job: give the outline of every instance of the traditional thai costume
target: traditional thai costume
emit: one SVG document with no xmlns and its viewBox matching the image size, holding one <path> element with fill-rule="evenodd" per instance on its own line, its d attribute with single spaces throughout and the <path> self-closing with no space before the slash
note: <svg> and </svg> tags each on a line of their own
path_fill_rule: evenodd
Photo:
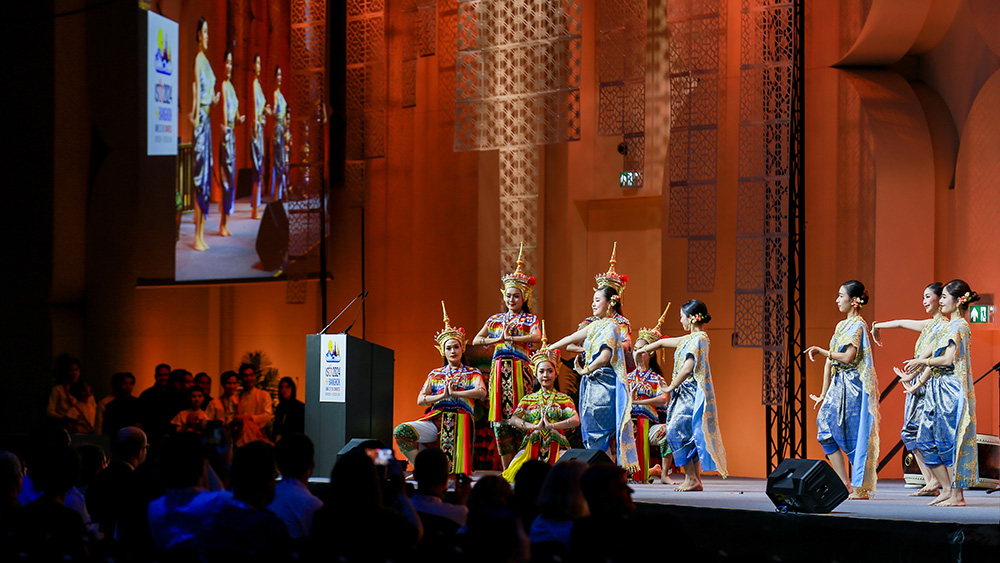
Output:
<svg viewBox="0 0 1000 563">
<path fill-rule="evenodd" d="M 933 467 L 944 464 L 953 468 L 953 487 L 961 489 L 971 488 L 978 478 L 974 381 L 971 366 L 970 344 L 971 334 L 969 326 L 963 317 L 949 322 L 939 332 L 939 337 L 935 345 L 934 357 L 940 357 L 952 343 L 956 346 L 954 362 L 951 366 L 935 366 L 931 368 L 931 376 L 926 382 L 924 396 L 921 402 L 922 418 L 917 430 L 916 444 L 928 466 Z"/>
<path fill-rule="evenodd" d="M 579 395 L 580 399 L 581 433 L 585 447 L 589 449 L 600 449 L 616 456 L 617 463 L 628 471 L 636 471 L 639 467 L 631 416 L 632 401 L 627 385 L 624 360 L 619 331 L 614 320 L 609 317 L 592 323 L 584 344 L 586 363 L 592 363 L 607 348 L 611 353 L 610 363 L 581 377 Z"/>
<path fill-rule="evenodd" d="M 272 152 L 273 156 L 272 175 L 272 193 L 275 200 L 281 200 L 287 187 L 288 165 L 286 138 L 287 103 L 279 89 L 274 91 L 274 109 L 275 123 Z"/>
<path fill-rule="evenodd" d="M 554 390 L 541 389 L 522 398 L 512 415 L 529 424 L 538 424 L 544 417 L 547 424 L 553 424 L 572 419 L 578 414 L 572 399 L 567 395 Z M 555 464 L 563 451 L 571 447 L 562 430 L 548 427 L 534 430 L 524 437 L 520 450 L 502 475 L 511 483 L 522 464 L 531 459 L 538 459 L 551 465 Z M 557 371 L 559 364 L 559 350 L 548 350 L 543 332 L 542 349 L 531 357 L 531 366 L 536 373 L 540 363 L 549 361 Z"/>
<path fill-rule="evenodd" d="M 224 103 L 224 112 L 225 132 L 220 148 L 222 195 L 222 208 L 225 215 L 232 215 L 235 211 L 236 172 L 235 161 L 236 156 L 235 147 L 235 127 L 239 114 L 238 110 L 239 102 L 235 89 L 230 81 L 226 79 L 222 86 L 222 91 Z"/>
<path fill-rule="evenodd" d="M 199 52 L 196 57 L 195 64 L 195 71 L 199 88 L 197 100 L 196 119 L 193 148 L 194 158 L 194 168 L 193 179 L 197 204 L 204 215 L 208 214 L 211 194 L 213 161 L 212 154 L 210 111 L 214 96 L 215 76 L 208 59 L 203 52 Z"/>
<path fill-rule="evenodd" d="M 901 432 L 901 438 L 907 451 L 917 450 L 916 441 L 917 431 L 922 421 L 924 412 L 921 404 L 926 389 L 922 386 L 910 393 L 906 393 L 904 399 L 904 422 Z M 919 358 L 926 349 L 937 341 L 938 336 L 937 332 L 948 325 L 948 321 L 941 315 L 935 315 L 922 329 L 914 347 L 914 358 Z"/>
<path fill-rule="evenodd" d="M 266 97 L 258 79 L 256 77 L 253 82 L 254 100 L 254 126 L 251 147 L 253 183 L 260 182 L 263 176 L 264 154 L 264 125 L 266 122 Z M 258 190 L 255 204 L 259 207 L 261 203 L 260 198 L 260 190 Z"/>
<path fill-rule="evenodd" d="M 495 346 L 489 378 L 488 419 L 494 430 L 499 455 L 515 454 L 523 437 L 523 432 L 511 426 L 508 422 L 519 402 L 532 389 L 533 375 L 528 362 L 533 349 L 528 343 L 499 341 Z M 486 322 L 488 338 L 499 338 L 507 327 L 509 336 L 527 336 L 534 332 L 538 323 L 538 316 L 522 311 L 516 315 L 508 311 L 491 316 Z M 521 290 L 524 306 L 529 304 L 535 278 L 527 276 L 523 271 L 523 243 L 514 272 L 502 277 L 503 288 L 501 294 L 508 288 Z"/>
<path fill-rule="evenodd" d="M 665 407 L 657 407 L 647 404 L 636 404 L 636 401 L 654 399 L 663 393 L 662 377 L 651 369 L 642 370 L 637 368 L 628 373 L 628 387 L 632 394 L 632 418 L 640 470 L 630 476 L 631 481 L 645 483 L 649 481 L 650 457 L 650 444 L 654 443 L 661 446 L 661 455 L 671 452 L 665 442 L 665 425 L 659 423 L 661 410 L 665 410 Z M 669 303 L 653 329 L 643 328 L 638 331 L 638 339 L 651 343 L 664 338 L 660 330 L 669 309 Z"/>
<path fill-rule="evenodd" d="M 472 474 L 474 423 L 473 400 L 468 398 L 444 397 L 436 402 L 426 414 L 415 421 L 402 423 L 395 428 L 393 434 L 400 451 L 405 453 L 417 450 L 420 444 L 438 443 L 439 447 L 447 456 L 451 474 Z M 482 374 L 478 369 L 463 365 L 456 367 L 446 365 L 430 372 L 424 385 L 424 393 L 438 396 L 448 387 L 453 391 L 469 391 L 482 387 Z M 444 344 L 451 339 L 458 339 L 464 351 L 466 341 L 464 328 L 452 328 L 445 312 L 444 322 L 445 328 L 436 335 L 437 347 L 444 357 Z"/>
<path fill-rule="evenodd" d="M 672 377 L 676 378 L 687 358 L 695 360 L 693 370 L 685 380 L 673 390 L 668 407 L 665 426 L 665 441 L 677 467 L 681 467 L 692 461 L 699 461 L 702 471 L 717 471 L 724 478 L 728 476 L 725 448 L 722 440 L 709 361 L 710 340 L 705 332 L 699 330 L 682 337 L 674 352 L 674 364 Z"/>
<path fill-rule="evenodd" d="M 829 387 L 817 414 L 818 439 L 827 457 L 841 449 L 845 452 L 851 465 L 851 484 L 855 494 L 863 496 L 873 493 L 876 487 L 879 450 L 879 391 L 866 324 L 862 316 L 858 315 L 839 322 L 831 341 L 829 351 L 838 353 L 843 352 L 850 346 L 854 346 L 857 352 L 853 361 L 849 363 L 830 360 L 831 370 Z"/>
</svg>

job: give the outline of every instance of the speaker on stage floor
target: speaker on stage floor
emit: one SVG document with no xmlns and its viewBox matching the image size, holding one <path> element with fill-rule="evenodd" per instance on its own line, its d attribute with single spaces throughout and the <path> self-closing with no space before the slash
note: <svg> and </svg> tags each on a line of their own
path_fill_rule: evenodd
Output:
<svg viewBox="0 0 1000 563">
<path fill-rule="evenodd" d="M 799 459 L 785 459 L 779 465 L 767 478 L 766 493 L 776 507 L 783 507 L 794 512 L 819 513 L 829 513 L 848 497 L 848 491 L 839 477 L 829 464 L 821 460 Z"/>
<path fill-rule="evenodd" d="M 589 465 L 594 465 L 605 464 L 614 465 L 613 461 L 603 450 L 593 449 L 570 449 L 559 458 L 558 462 L 573 460 L 581 461 Z"/>
<path fill-rule="evenodd" d="M 353 438 L 337 452 L 337 459 L 350 452 L 356 449 L 384 449 L 385 447 L 384 443 L 379 440 L 371 438 Z"/>
<path fill-rule="evenodd" d="M 288 248 L 289 232 L 289 224 L 284 205 L 280 202 L 272 202 L 266 206 L 259 228 L 256 241 L 256 250 L 260 259 L 263 269 L 268 271 L 275 270 L 283 265 Z"/>
</svg>

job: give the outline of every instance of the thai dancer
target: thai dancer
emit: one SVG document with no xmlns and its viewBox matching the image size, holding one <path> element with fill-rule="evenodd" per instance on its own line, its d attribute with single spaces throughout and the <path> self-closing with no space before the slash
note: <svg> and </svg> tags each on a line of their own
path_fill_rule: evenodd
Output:
<svg viewBox="0 0 1000 563">
<path fill-rule="evenodd" d="M 936 341 L 938 330 L 947 325 L 947 321 L 940 311 L 939 300 L 942 293 L 942 284 L 934 281 L 923 290 L 923 306 L 931 318 L 922 320 L 897 320 L 873 323 L 871 327 L 872 340 L 878 347 L 882 345 L 879 339 L 880 330 L 890 328 L 903 328 L 920 332 L 914 347 L 914 358 L 920 358 L 923 352 Z M 920 403 L 923 398 L 924 388 L 917 388 L 911 393 L 905 393 L 903 426 L 901 430 L 901 438 L 907 450 L 912 453 L 924 478 L 924 486 L 909 496 L 937 496 L 941 485 L 928 469 L 916 444 L 916 434 L 924 412 Z M 912 380 L 912 375 L 907 375 L 907 381 Z"/>
<path fill-rule="evenodd" d="M 289 135 L 288 126 L 288 107 L 285 99 L 281 91 L 282 73 L 279 65 L 275 70 L 275 82 L 276 86 L 273 95 L 273 115 L 275 119 L 272 152 L 273 158 L 271 192 L 275 202 L 284 198 L 288 180 L 288 163 L 287 144 Z"/>
<path fill-rule="evenodd" d="M 533 379 L 529 360 L 533 345 L 541 340 L 537 316 L 530 313 L 530 299 L 536 279 L 525 275 L 522 242 L 515 271 L 502 277 L 503 287 L 501 291 L 507 310 L 490 317 L 473 340 L 473 345 L 495 345 L 489 378 L 489 401 L 488 420 L 493 428 L 503 468 L 507 468 L 517 451 L 524 434 L 508 422 L 521 399 L 531 391 Z"/>
<path fill-rule="evenodd" d="M 979 300 L 979 295 L 963 280 L 955 279 L 945 285 L 940 300 L 940 311 L 951 320 L 938 333 L 938 337 L 931 350 L 925 351 L 920 358 L 909 360 L 904 363 L 905 371 L 896 371 L 904 379 L 903 384 L 910 395 L 924 387 L 924 396 L 921 402 L 923 415 L 917 430 L 916 443 L 929 469 L 942 485 L 940 494 L 928 504 L 943 506 L 965 506 L 964 490 L 973 486 L 978 478 L 978 459 L 976 437 L 976 407 L 970 349 L 971 335 L 970 327 L 964 317 L 970 304 Z M 918 381 L 911 386 L 907 380 L 907 375 L 921 371 Z M 949 479 L 948 467 L 952 468 L 952 475 Z"/>
<path fill-rule="evenodd" d="M 660 330 L 670 306 L 669 302 L 654 328 L 641 328 L 635 343 L 635 359 L 636 369 L 628 373 L 628 384 L 632 397 L 632 416 L 640 470 L 629 477 L 633 482 L 646 483 L 650 481 L 650 444 L 657 444 L 661 449 L 661 458 L 666 459 L 670 451 L 665 439 L 665 425 L 659 423 L 661 410 L 665 409 L 669 395 L 662 390 L 665 386 L 656 356 L 639 350 L 663 337 Z M 667 482 L 669 470 L 668 466 L 660 465 L 660 476 L 661 482 Z"/>
<path fill-rule="evenodd" d="M 689 300 L 680 308 L 680 322 L 687 335 L 681 337 L 663 338 L 636 350 L 637 353 L 649 353 L 661 347 L 675 348 L 671 383 L 662 389 L 662 393 L 671 393 L 665 426 L 665 445 L 660 447 L 669 453 L 664 454 L 663 467 L 669 467 L 671 463 L 684 468 L 685 480 L 674 490 L 679 491 L 703 491 L 701 475 L 703 471 L 716 471 L 724 478 L 728 477 L 726 454 L 721 435 L 709 360 L 710 341 L 702 326 L 712 320 L 706 305 L 698 300 Z"/>
<path fill-rule="evenodd" d="M 259 219 L 258 208 L 261 204 L 261 184 L 263 176 L 263 168 L 265 155 L 264 150 L 264 128 L 267 116 L 271 113 L 271 109 L 267 102 L 260 80 L 262 67 L 260 55 L 255 53 L 254 60 L 255 77 L 253 82 L 254 102 L 254 124 L 251 141 L 252 175 L 253 184 L 251 198 L 251 219 Z"/>
<path fill-rule="evenodd" d="M 637 471 L 639 467 L 631 416 L 631 398 L 627 385 L 627 377 L 620 328 L 614 317 L 616 307 L 620 307 L 618 291 L 610 283 L 595 291 L 592 301 L 592 312 L 597 319 L 551 345 L 551 349 L 561 349 L 570 344 L 583 343 L 584 358 L 582 367 L 577 367 L 576 371 L 580 376 L 579 401 L 582 439 L 586 448 L 604 450 L 627 472 Z M 612 268 L 607 275 L 619 276 Z M 624 284 L 619 278 L 615 283 Z"/>
<path fill-rule="evenodd" d="M 868 499 L 875 493 L 879 450 L 879 391 L 866 324 L 861 315 L 861 309 L 870 300 L 862 282 L 850 280 L 840 286 L 836 302 L 839 311 L 846 314 L 846 318 L 838 323 L 828 349 L 812 345 L 804 351 L 812 362 L 815 355 L 826 357 L 821 395 L 809 394 L 819 412 L 817 416 L 818 439 L 827 458 L 850 492 L 848 499 Z"/>
<path fill-rule="evenodd" d="M 548 349 L 546 340 L 543 321 L 541 349 L 531 356 L 531 363 L 540 386 L 539 391 L 529 394 L 522 398 L 510 419 L 511 425 L 528 433 L 521 444 L 521 450 L 509 465 L 502 475 L 512 483 L 516 474 L 522 464 L 531 459 L 538 459 L 553 466 L 564 450 L 569 449 L 570 445 L 564 434 L 565 430 L 579 426 L 580 419 L 572 399 L 568 396 L 555 390 L 559 361 L 559 351 Z"/>
<path fill-rule="evenodd" d="M 628 276 L 619 274 L 615 271 L 617 242 L 615 241 L 609 263 L 609 270 L 605 273 L 595 275 L 598 286 L 595 290 L 608 286 L 614 288 L 618 293 L 618 299 L 615 304 L 612 316 L 619 328 L 626 365 L 626 370 L 630 372 L 635 369 L 634 360 L 632 353 L 632 338 L 630 322 L 622 313 L 622 299 L 626 285 L 628 281 Z M 578 354 L 583 353 L 583 348 L 574 344 L 567 347 L 567 351 Z M 579 324 L 579 328 L 583 328 L 587 324 L 594 321 L 598 318 L 592 315 Z M 578 356 L 577 361 L 581 362 L 584 358 Z"/>
<path fill-rule="evenodd" d="M 228 217 L 235 212 L 236 185 L 235 146 L 235 125 L 245 121 L 245 115 L 239 115 L 239 102 L 236 91 L 231 82 L 233 63 L 231 50 L 227 49 L 224 56 L 226 77 L 222 85 L 222 91 L 224 102 L 224 121 L 221 126 L 223 136 L 223 140 L 220 146 L 221 178 L 223 193 L 220 209 L 221 214 L 220 231 L 220 236 L 232 236 L 227 226 Z"/>
<path fill-rule="evenodd" d="M 417 405 L 432 407 L 428 413 L 417 420 L 400 424 L 393 430 L 394 437 L 400 450 L 412 464 L 415 460 L 420 444 L 438 443 L 447 456 L 451 474 L 471 474 L 473 470 L 472 459 L 473 437 L 473 401 L 486 397 L 486 390 L 479 370 L 465 365 L 464 353 L 466 342 L 465 329 L 458 327 L 452 327 L 442 300 L 444 328 L 435 336 L 436 347 L 444 359 L 444 366 L 431 370 L 418 396 Z"/>
<path fill-rule="evenodd" d="M 206 21 L 203 17 L 198 21 L 196 34 L 199 48 L 194 65 L 193 99 L 192 110 L 189 117 L 194 127 L 194 164 L 193 181 L 195 189 L 195 250 L 202 251 L 210 248 L 204 241 L 204 232 L 205 218 L 209 211 L 212 182 L 213 166 L 210 115 L 211 106 L 219 102 L 220 93 L 215 91 L 216 78 L 207 57 L 209 34 Z"/>
</svg>

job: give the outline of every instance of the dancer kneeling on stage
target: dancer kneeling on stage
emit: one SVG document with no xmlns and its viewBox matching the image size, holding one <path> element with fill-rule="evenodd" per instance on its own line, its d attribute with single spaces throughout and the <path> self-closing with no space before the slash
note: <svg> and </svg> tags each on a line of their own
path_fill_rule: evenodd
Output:
<svg viewBox="0 0 1000 563">
<path fill-rule="evenodd" d="M 642 328 L 635 343 L 637 351 L 634 355 L 636 368 L 628 374 L 628 386 L 632 394 L 632 416 L 640 470 L 629 477 L 632 482 L 647 483 L 656 477 L 655 470 L 659 469 L 661 482 L 675 484 L 669 477 L 670 466 L 656 466 L 651 473 L 650 466 L 650 444 L 657 444 L 661 453 L 661 458 L 669 459 L 670 448 L 665 438 L 665 425 L 660 423 L 660 411 L 664 409 L 670 396 L 663 391 L 664 383 L 660 367 L 655 355 L 637 350 L 663 338 L 660 329 L 670 307 L 669 303 L 653 329 Z"/>
<path fill-rule="evenodd" d="M 978 476 L 978 460 L 976 437 L 976 407 L 970 350 L 971 330 L 964 316 L 971 304 L 980 298 L 963 280 L 956 279 L 945 285 L 940 300 L 941 312 L 950 319 L 930 351 L 923 353 L 923 357 L 903 362 L 906 372 L 922 371 L 917 383 L 911 386 L 903 380 L 907 393 L 914 393 L 924 387 L 924 397 L 921 403 L 923 414 L 916 436 L 916 443 L 930 471 L 942 485 L 941 492 L 930 504 L 944 506 L 965 506 L 964 490 L 974 485 Z M 953 478 L 949 478 L 948 467 L 953 467 Z M 905 372 L 897 372 L 905 379 Z"/>
<path fill-rule="evenodd" d="M 826 357 L 822 392 L 819 396 L 809 395 L 819 409 L 817 416 L 818 440 L 832 466 L 850 491 L 849 499 L 868 499 L 875 492 L 879 451 L 878 429 L 879 417 L 879 392 L 866 325 L 859 311 L 869 300 L 863 283 L 850 279 L 839 288 L 836 304 L 841 313 L 846 313 L 846 318 L 839 322 L 831 339 L 829 351 L 812 345 L 804 351 L 812 362 L 815 354 Z"/>
<path fill-rule="evenodd" d="M 682 337 L 666 338 L 636 349 L 637 353 L 649 353 L 661 347 L 675 348 L 673 373 L 670 384 L 663 389 L 662 393 L 672 393 L 667 411 L 665 440 L 671 454 L 664 454 L 663 463 L 665 467 L 671 463 L 684 468 L 685 478 L 676 491 L 702 491 L 701 471 L 717 471 L 723 478 L 727 478 L 726 456 L 718 424 L 718 417 L 708 355 L 711 342 L 702 327 L 711 320 L 707 306 L 699 300 L 690 300 L 681 307 L 680 320 L 682 327 L 690 333 Z"/>
<path fill-rule="evenodd" d="M 420 445 L 439 442 L 439 447 L 448 457 L 450 474 L 469 474 L 473 473 L 472 460 L 473 436 L 473 401 L 487 396 L 480 370 L 464 365 L 464 355 L 466 340 L 465 329 L 451 326 L 442 301 L 444 314 L 444 328 L 435 336 L 436 346 L 445 359 L 444 366 L 431 371 L 418 396 L 417 405 L 432 406 L 428 413 L 416 421 L 401 423 L 393 432 L 398 448 L 413 465 Z"/>
<path fill-rule="evenodd" d="M 531 459 L 538 459 L 551 465 L 555 464 L 563 450 L 571 447 L 564 434 L 564 430 L 580 426 L 580 419 L 571 397 L 555 390 L 559 354 L 557 350 L 548 350 L 543 327 L 542 348 L 531 357 L 531 363 L 541 390 L 524 396 L 519 403 L 510 420 L 511 425 L 529 433 L 522 442 L 522 448 L 502 475 L 510 482 L 514 482 L 514 478 L 523 463 Z"/>
</svg>

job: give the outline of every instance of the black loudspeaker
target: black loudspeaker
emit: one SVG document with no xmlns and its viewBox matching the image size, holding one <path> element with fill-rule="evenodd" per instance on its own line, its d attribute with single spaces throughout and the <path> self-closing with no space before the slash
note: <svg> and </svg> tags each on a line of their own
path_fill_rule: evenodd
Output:
<svg viewBox="0 0 1000 563">
<path fill-rule="evenodd" d="M 776 507 L 796 512 L 815 513 L 829 513 L 848 497 L 848 492 L 840 478 L 829 464 L 821 460 L 797 459 L 785 459 L 779 465 L 767 478 L 767 494 Z"/>
<path fill-rule="evenodd" d="M 569 449 L 558 460 L 559 464 L 564 461 L 575 460 L 581 461 L 589 465 L 598 465 L 603 464 L 614 465 L 613 461 L 603 450 L 593 449 Z"/>
<path fill-rule="evenodd" d="M 256 250 L 264 270 L 273 271 L 283 266 L 288 247 L 289 233 L 289 225 L 283 204 L 279 202 L 273 202 L 266 206 L 257 235 L 256 244 Z"/>
<path fill-rule="evenodd" d="M 353 438 L 340 449 L 337 453 L 338 460 L 342 456 L 356 449 L 384 449 L 385 445 L 380 440 L 369 438 Z"/>
<path fill-rule="evenodd" d="M 237 198 L 249 197 L 252 191 L 253 169 L 249 168 L 242 168 L 237 171 L 236 192 L 235 197 Z"/>
</svg>

